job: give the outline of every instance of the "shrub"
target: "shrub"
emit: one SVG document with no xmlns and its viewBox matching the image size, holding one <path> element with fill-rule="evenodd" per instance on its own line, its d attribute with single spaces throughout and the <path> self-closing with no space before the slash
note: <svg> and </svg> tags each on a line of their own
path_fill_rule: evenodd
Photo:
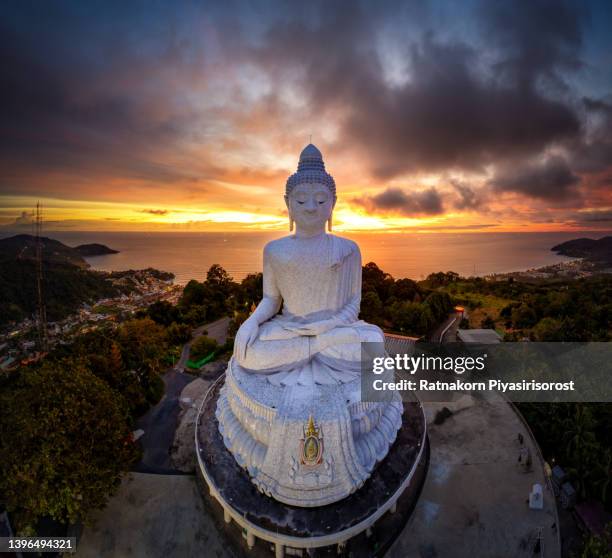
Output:
<svg viewBox="0 0 612 558">
<path fill-rule="evenodd" d="M 207 356 L 213 351 L 217 349 L 218 345 L 216 341 L 206 336 L 200 336 L 192 343 L 191 347 L 190 356 L 192 360 L 199 360 Z"/>
</svg>

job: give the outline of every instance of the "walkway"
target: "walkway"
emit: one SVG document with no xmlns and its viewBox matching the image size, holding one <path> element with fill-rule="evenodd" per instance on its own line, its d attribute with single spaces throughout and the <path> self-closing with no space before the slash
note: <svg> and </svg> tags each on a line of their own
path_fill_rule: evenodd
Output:
<svg viewBox="0 0 612 558">
<path fill-rule="evenodd" d="M 225 342 L 230 318 L 226 317 L 195 329 L 193 339 L 183 347 L 183 353 L 179 362 L 174 368 L 170 368 L 162 377 L 165 385 L 165 393 L 161 400 L 136 421 L 136 428 L 144 430 L 144 434 L 139 440 L 143 449 L 143 455 L 141 460 L 133 470 L 141 472 L 171 474 L 180 472 L 173 470 L 170 458 L 170 449 L 174 441 L 180 409 L 179 404 L 180 395 L 184 387 L 197 377 L 184 372 L 184 363 L 188 360 L 190 344 L 205 331 L 220 344 Z"/>
<path fill-rule="evenodd" d="M 543 540 L 541 558 L 558 558 L 561 552 L 557 531 L 556 504 L 553 495 L 547 487 L 542 465 L 538 458 L 537 449 L 520 419 L 509 405 L 500 399 L 494 403 L 473 400 L 440 425 L 430 424 L 428 428 L 431 446 L 430 469 L 420 499 L 407 527 L 388 553 L 389 558 L 419 557 L 424 558 L 489 558 L 512 558 L 531 557 L 538 529 L 542 528 Z M 530 510 L 526 502 L 533 483 L 541 483 L 544 488 L 544 511 Z M 520 470 L 517 463 L 520 447 L 517 437 L 521 433 L 532 456 L 533 470 L 526 473 Z M 442 404 L 425 404 L 426 410 L 432 417 Z"/>
</svg>

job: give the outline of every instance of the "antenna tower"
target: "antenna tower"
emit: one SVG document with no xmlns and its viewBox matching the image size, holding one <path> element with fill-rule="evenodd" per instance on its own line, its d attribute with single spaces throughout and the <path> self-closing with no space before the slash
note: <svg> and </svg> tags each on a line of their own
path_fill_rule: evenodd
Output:
<svg viewBox="0 0 612 558">
<path fill-rule="evenodd" d="M 46 352 L 48 349 L 46 310 L 43 293 L 43 273 L 42 250 L 42 240 L 41 236 L 43 219 L 42 212 L 42 205 L 37 201 L 35 216 L 35 234 L 36 258 L 37 304 L 37 325 L 39 341 L 39 347 L 41 352 Z"/>
</svg>

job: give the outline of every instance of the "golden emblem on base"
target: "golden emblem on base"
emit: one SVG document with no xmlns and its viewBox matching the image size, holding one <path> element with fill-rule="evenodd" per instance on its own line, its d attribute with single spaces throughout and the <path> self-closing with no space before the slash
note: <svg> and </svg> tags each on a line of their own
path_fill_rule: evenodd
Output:
<svg viewBox="0 0 612 558">
<path fill-rule="evenodd" d="M 303 428 L 304 437 L 300 441 L 301 464 L 312 467 L 321 464 L 323 452 L 323 435 L 321 427 L 317 427 L 311 413 L 309 417 L 308 422 L 305 428 Z"/>
</svg>

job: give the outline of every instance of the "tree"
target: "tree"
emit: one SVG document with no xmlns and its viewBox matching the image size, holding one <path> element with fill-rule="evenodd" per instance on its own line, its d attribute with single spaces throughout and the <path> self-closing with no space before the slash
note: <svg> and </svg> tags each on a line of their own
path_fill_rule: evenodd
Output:
<svg viewBox="0 0 612 558">
<path fill-rule="evenodd" d="M 136 372 L 140 388 L 140 394 L 130 392 L 130 396 L 141 395 L 146 399 L 145 406 L 147 402 L 152 405 L 158 402 L 164 391 L 164 385 L 159 375 L 162 369 L 162 361 L 167 349 L 167 339 L 166 330 L 149 318 L 131 320 L 123 323 L 117 334 L 117 339 L 122 349 L 123 359 L 128 369 Z M 133 402 L 130 398 L 130 403 L 135 412 L 144 410 L 139 396 Z"/>
<path fill-rule="evenodd" d="M 250 314 L 245 311 L 241 312 L 235 312 L 234 315 L 229 324 L 227 334 L 229 338 L 233 338 L 244 321 L 248 318 Z"/>
<path fill-rule="evenodd" d="M 213 264 L 207 273 L 207 278 L 204 284 L 205 290 L 205 302 L 210 319 L 215 319 L 228 314 L 234 306 L 235 302 L 235 293 L 239 286 L 234 283 L 230 275 L 219 264 Z"/>
<path fill-rule="evenodd" d="M 218 264 L 213 264 L 209 269 L 207 273 L 206 284 L 212 287 L 227 288 L 232 282 L 232 278 L 229 274 L 223 267 Z"/>
<path fill-rule="evenodd" d="M 430 307 L 422 303 L 404 302 L 396 302 L 391 306 L 390 313 L 394 328 L 404 333 L 420 336 L 428 332 L 435 323 Z"/>
<path fill-rule="evenodd" d="M 398 300 L 407 301 L 415 301 L 417 295 L 420 295 L 420 289 L 415 281 L 407 278 L 403 278 L 396 281 L 390 289 L 390 295 Z"/>
<path fill-rule="evenodd" d="M 363 296 L 361 303 L 361 310 L 360 314 L 362 319 L 370 323 L 381 325 L 382 321 L 383 315 L 383 305 L 376 291 L 368 291 Z"/>
<path fill-rule="evenodd" d="M 559 341 L 563 340 L 562 324 L 559 320 L 549 317 L 545 317 L 537 323 L 534 329 L 535 336 L 538 341 L 547 342 Z"/>
<path fill-rule="evenodd" d="M 364 294 L 368 291 L 375 291 L 383 303 L 387 300 L 394 282 L 393 277 L 379 268 L 374 262 L 368 262 L 362 269 L 362 291 Z"/>
<path fill-rule="evenodd" d="M 99 330 L 93 331 L 79 337 L 72 345 L 56 347 L 51 355 L 46 359 L 58 361 L 64 358 L 76 358 L 81 359 L 92 373 L 106 383 L 115 391 L 118 397 L 123 397 L 128 405 L 130 417 L 135 418 L 147 410 L 148 406 L 145 396 L 145 389 L 142 384 L 141 378 L 130 370 L 126 369 L 125 361 L 122 353 L 122 347 L 118 339 L 118 333 L 108 331 L 104 332 Z M 123 349 L 129 357 L 129 347 Z M 114 338 L 108 337 L 112 334 Z"/>
<path fill-rule="evenodd" d="M 129 369 L 133 369 L 144 376 L 147 371 L 159 372 L 161 368 L 161 360 L 166 349 L 166 333 L 164 329 L 149 318 L 138 320 L 130 320 L 123 323 L 118 332 L 118 341 L 122 348 L 123 359 Z"/>
<path fill-rule="evenodd" d="M 598 446 L 595 434 L 595 422 L 591 408 L 587 405 L 581 404 L 576 404 L 571 415 L 564 420 L 564 432 L 562 436 L 563 449 L 568 465 L 567 470 L 572 476 L 578 492 L 583 498 L 587 496 L 589 486 L 594 475 Z"/>
<path fill-rule="evenodd" d="M 171 345 L 178 345 L 186 343 L 191 339 L 192 335 L 192 329 L 189 325 L 185 324 L 179 324 L 174 322 L 167 328 L 166 333 L 168 341 Z"/>
<path fill-rule="evenodd" d="M 190 280 L 184 288 L 181 297 L 179 301 L 179 305 L 184 308 L 188 308 L 195 305 L 203 305 L 205 301 L 206 290 L 203 284 L 195 280 Z"/>
<path fill-rule="evenodd" d="M 435 291 L 428 295 L 424 302 L 424 304 L 430 308 L 434 321 L 441 321 L 446 318 L 453 307 L 450 296 L 445 292 Z"/>
<path fill-rule="evenodd" d="M 254 303 L 257 304 L 263 297 L 263 273 L 248 274 L 240 283 L 239 296 L 241 303 L 248 306 Z"/>
<path fill-rule="evenodd" d="M 124 369 L 123 359 L 122 358 L 120 348 L 116 342 L 112 342 L 109 355 L 108 364 L 111 371 L 115 373 L 118 373 Z"/>
<path fill-rule="evenodd" d="M 519 306 L 512 309 L 512 322 L 514 327 L 520 329 L 533 327 L 537 321 L 537 317 L 535 311 L 528 305 L 523 303 Z"/>
<path fill-rule="evenodd" d="M 601 536 L 594 535 L 590 535 L 586 537 L 583 548 L 578 558 L 612 558 L 612 524 L 609 523 L 605 528 Z"/>
<path fill-rule="evenodd" d="M 434 288 L 443 287 L 451 284 L 457 282 L 460 278 L 459 274 L 453 271 L 445 272 L 438 272 L 429 274 L 425 280 L 425 282 L 430 288 Z"/>
<path fill-rule="evenodd" d="M 193 305 L 183 314 L 183 318 L 185 322 L 194 326 L 200 325 L 206 322 L 208 315 L 207 308 L 203 305 Z"/>
<path fill-rule="evenodd" d="M 38 519 L 47 516 L 62 522 L 73 522 L 86 517 L 90 509 L 103 507 L 119 485 L 122 473 L 128 470 L 138 455 L 137 448 L 131 440 L 126 407 L 106 383 L 87 370 L 79 360 L 66 360 L 58 362 L 45 362 L 39 369 L 22 369 L 0 392 L 0 492 L 13 516 L 17 530 L 23 534 L 33 534 L 33 528 Z"/>
<path fill-rule="evenodd" d="M 167 301 L 163 300 L 161 301 L 156 301 L 148 307 L 147 312 L 148 316 L 154 321 L 159 324 L 168 327 L 171 323 L 180 321 L 180 312 L 177 307 Z"/>
<path fill-rule="evenodd" d="M 192 343 L 190 351 L 190 355 L 191 359 L 195 360 L 199 360 L 209 355 L 213 351 L 217 349 L 218 345 L 215 340 L 203 335 L 199 337 Z"/>
</svg>

